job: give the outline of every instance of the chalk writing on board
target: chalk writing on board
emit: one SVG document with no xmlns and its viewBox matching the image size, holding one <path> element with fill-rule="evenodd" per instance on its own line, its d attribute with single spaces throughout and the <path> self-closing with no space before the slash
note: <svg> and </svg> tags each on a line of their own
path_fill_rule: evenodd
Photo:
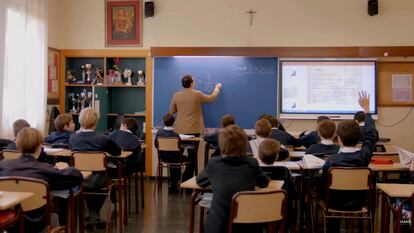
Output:
<svg viewBox="0 0 414 233">
<path fill-rule="evenodd" d="M 232 72 L 236 75 L 240 75 L 255 74 L 260 75 L 275 74 L 276 72 L 276 70 L 274 66 L 269 67 L 258 65 L 260 66 L 250 65 L 234 65 L 232 68 Z"/>
</svg>

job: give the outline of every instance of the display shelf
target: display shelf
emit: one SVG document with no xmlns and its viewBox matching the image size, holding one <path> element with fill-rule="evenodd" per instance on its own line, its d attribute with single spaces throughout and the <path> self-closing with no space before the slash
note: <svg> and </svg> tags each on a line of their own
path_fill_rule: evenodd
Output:
<svg viewBox="0 0 414 233">
<path fill-rule="evenodd" d="M 123 115 L 127 117 L 144 117 L 147 115 L 145 114 L 126 114 L 110 113 L 105 114 L 108 116 L 116 116 Z"/>
</svg>

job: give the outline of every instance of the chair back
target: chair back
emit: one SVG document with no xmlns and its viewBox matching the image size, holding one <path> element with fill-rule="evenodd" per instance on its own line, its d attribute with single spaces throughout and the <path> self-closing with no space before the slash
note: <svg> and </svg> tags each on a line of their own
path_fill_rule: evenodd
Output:
<svg viewBox="0 0 414 233">
<path fill-rule="evenodd" d="M 81 151 L 83 152 L 73 152 L 72 155 L 74 166 L 76 168 L 79 170 L 83 171 L 102 172 L 103 172 L 107 170 L 107 156 L 105 152 L 85 151 Z"/>
<path fill-rule="evenodd" d="M 231 211 L 230 216 L 229 229 L 233 223 L 262 223 L 269 222 L 284 221 L 287 203 L 287 193 L 283 190 L 275 190 L 271 191 L 244 191 L 236 193 L 233 197 L 231 205 Z"/>
<path fill-rule="evenodd" d="M 155 140 L 155 147 L 156 147 L 158 151 L 179 152 L 181 151 L 181 144 L 180 139 L 173 137 L 157 137 Z"/>
<path fill-rule="evenodd" d="M 20 157 L 21 154 L 22 153 L 16 150 L 4 150 L 0 152 L 2 158 L 3 156 L 3 158 L 8 160 L 13 159 L 18 159 L 16 158 Z"/>
<path fill-rule="evenodd" d="M 44 206 L 49 206 L 49 188 L 48 183 L 42 180 L 31 178 L 22 177 L 14 176 L 9 177 L 0 177 L 0 191 L 23 192 L 29 192 L 35 194 L 30 198 L 21 203 L 23 211 L 29 211 L 37 209 Z"/>
<path fill-rule="evenodd" d="M 328 189 L 335 190 L 340 190 L 355 191 L 359 190 L 361 191 L 366 190 L 370 190 L 372 187 L 372 173 L 370 168 L 366 167 L 334 167 L 329 170 L 328 181 Z"/>
</svg>

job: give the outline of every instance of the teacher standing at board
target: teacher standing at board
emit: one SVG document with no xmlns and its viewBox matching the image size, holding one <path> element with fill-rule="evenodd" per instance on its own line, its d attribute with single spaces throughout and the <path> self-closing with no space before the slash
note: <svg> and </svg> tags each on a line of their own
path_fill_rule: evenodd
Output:
<svg viewBox="0 0 414 233">
<path fill-rule="evenodd" d="M 177 133 L 182 134 L 192 134 L 198 136 L 204 131 L 204 122 L 202 112 L 202 103 L 214 101 L 218 96 L 222 87 L 221 83 L 216 84 L 215 88 L 211 95 L 204 94 L 200 91 L 194 90 L 195 83 L 193 77 L 190 75 L 186 75 L 182 77 L 182 82 L 183 90 L 176 92 L 173 96 L 170 107 L 170 113 L 177 113 L 176 118 L 176 123 L 175 128 Z"/>
<path fill-rule="evenodd" d="M 182 82 L 183 90 L 174 93 L 169 109 L 171 113 L 176 113 L 175 131 L 179 134 L 191 134 L 197 137 L 204 132 L 204 121 L 202 113 L 202 104 L 206 102 L 213 102 L 218 96 L 222 87 L 221 83 L 216 84 L 214 91 L 209 95 L 204 94 L 200 91 L 194 89 L 195 83 L 193 77 L 190 75 L 186 75 L 182 77 Z M 198 141 L 182 142 L 182 144 L 187 148 L 190 162 L 190 166 L 183 175 L 183 180 L 186 180 L 192 177 L 194 172 L 196 176 L 198 172 L 197 159 Z"/>
</svg>

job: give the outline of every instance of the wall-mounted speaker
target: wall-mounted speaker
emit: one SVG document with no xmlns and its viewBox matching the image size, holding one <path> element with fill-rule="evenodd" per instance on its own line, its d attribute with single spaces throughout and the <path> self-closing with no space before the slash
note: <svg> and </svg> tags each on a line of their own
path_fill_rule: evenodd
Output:
<svg viewBox="0 0 414 233">
<path fill-rule="evenodd" d="M 144 7 L 145 5 L 144 9 L 145 9 L 144 13 L 145 11 L 145 17 L 153 17 L 154 15 L 154 2 L 152 1 L 146 1 Z"/>
<path fill-rule="evenodd" d="M 378 13 L 378 0 L 368 0 L 368 14 L 371 16 L 377 15 Z"/>
</svg>

